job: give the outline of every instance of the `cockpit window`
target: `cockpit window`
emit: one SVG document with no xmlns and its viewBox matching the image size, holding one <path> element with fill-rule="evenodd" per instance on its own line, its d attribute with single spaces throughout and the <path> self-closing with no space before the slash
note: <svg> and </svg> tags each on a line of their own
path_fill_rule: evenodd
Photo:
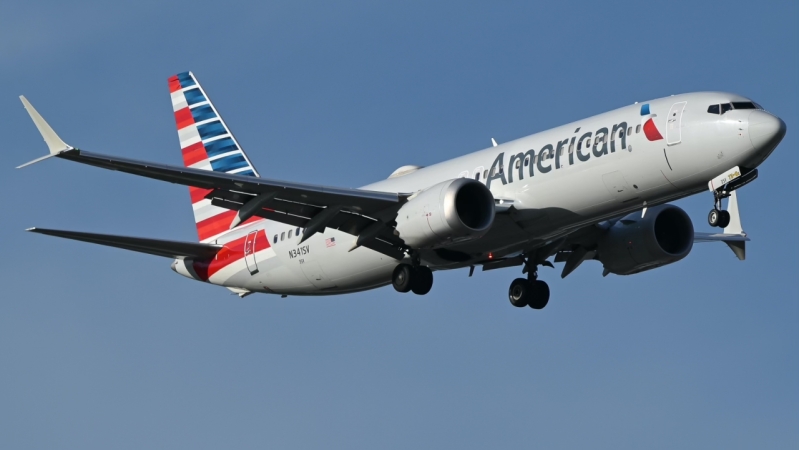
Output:
<svg viewBox="0 0 799 450">
<path fill-rule="evenodd" d="M 739 109 L 756 109 L 755 103 L 751 102 L 733 102 L 732 104 L 734 109 L 738 110 Z"/>
<path fill-rule="evenodd" d="M 756 103 L 752 102 L 733 102 L 717 105 L 709 105 L 707 112 L 711 114 L 723 114 L 728 111 L 735 109 L 737 110 L 752 109 L 758 109 L 762 110 L 763 108 Z"/>
</svg>

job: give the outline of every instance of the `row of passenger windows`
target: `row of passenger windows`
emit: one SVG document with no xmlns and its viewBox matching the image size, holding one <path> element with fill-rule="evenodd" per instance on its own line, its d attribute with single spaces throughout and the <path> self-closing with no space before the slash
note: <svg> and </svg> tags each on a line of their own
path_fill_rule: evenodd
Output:
<svg viewBox="0 0 799 450">
<path fill-rule="evenodd" d="M 492 171 L 490 175 L 488 170 L 484 170 L 481 175 L 480 171 L 474 174 L 474 179 L 480 182 L 481 178 L 485 179 L 496 174 Z M 586 149 L 591 147 L 592 143 L 592 139 L 589 138 L 582 141 L 577 141 L 577 150 L 581 150 L 584 144 Z M 593 145 L 597 145 L 601 143 L 608 143 L 608 135 L 593 137 Z M 545 153 L 543 156 L 539 153 L 535 158 L 538 160 L 550 160 L 554 158 L 554 151 Z M 526 168 L 531 162 L 529 157 L 525 157 L 523 164 Z M 515 168 L 518 169 L 521 167 L 522 161 L 517 159 L 515 163 Z M 573 153 L 575 145 L 572 143 L 568 148 L 568 153 Z M 637 125 L 635 128 L 635 133 L 637 134 L 641 132 L 641 125 Z M 627 135 L 633 134 L 633 128 L 629 127 L 626 131 Z M 624 137 L 625 132 L 623 129 L 618 132 L 620 138 Z M 464 175 L 468 177 L 468 172 Z"/>
<path fill-rule="evenodd" d="M 752 102 L 733 102 L 729 103 L 710 105 L 708 108 L 707 112 L 713 114 L 723 114 L 733 109 L 737 110 L 742 109 L 763 109 L 759 104 Z"/>
<path fill-rule="evenodd" d="M 290 230 L 287 232 L 281 232 L 280 235 L 276 234 L 275 234 L 272 242 L 276 244 L 279 241 L 283 241 L 283 240 L 288 238 L 289 239 L 291 238 L 293 234 L 299 237 L 303 230 L 299 227 L 295 229 L 297 230 Z"/>
</svg>

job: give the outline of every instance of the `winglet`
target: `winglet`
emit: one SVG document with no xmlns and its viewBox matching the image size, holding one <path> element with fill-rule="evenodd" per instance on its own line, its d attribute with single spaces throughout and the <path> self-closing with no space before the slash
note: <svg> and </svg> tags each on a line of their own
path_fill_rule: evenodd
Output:
<svg viewBox="0 0 799 450">
<path fill-rule="evenodd" d="M 65 143 L 55 132 L 36 110 L 24 96 L 20 96 L 20 99 L 43 138 L 49 149 L 50 154 L 17 167 L 21 168 L 56 155 L 64 151 L 70 150 L 74 148 Z"/>
</svg>

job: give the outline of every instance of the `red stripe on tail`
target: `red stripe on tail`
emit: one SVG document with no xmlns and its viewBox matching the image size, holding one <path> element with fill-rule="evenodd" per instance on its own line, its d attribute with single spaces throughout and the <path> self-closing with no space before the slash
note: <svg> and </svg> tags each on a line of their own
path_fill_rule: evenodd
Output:
<svg viewBox="0 0 799 450">
<path fill-rule="evenodd" d="M 179 81 L 178 77 L 176 75 L 169 78 L 169 85 L 170 93 L 175 92 L 181 89 L 182 88 Z"/>
<path fill-rule="evenodd" d="M 198 162 L 209 159 L 206 150 L 201 142 L 198 142 L 183 149 L 182 153 L 185 166 L 188 167 Z"/>
</svg>

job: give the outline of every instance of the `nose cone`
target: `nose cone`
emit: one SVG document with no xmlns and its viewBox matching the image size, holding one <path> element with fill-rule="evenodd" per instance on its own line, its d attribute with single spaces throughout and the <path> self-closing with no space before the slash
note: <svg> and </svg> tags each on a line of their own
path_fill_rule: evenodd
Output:
<svg viewBox="0 0 799 450">
<path fill-rule="evenodd" d="M 762 110 L 754 110 L 749 117 L 749 129 L 750 139 L 754 147 L 755 151 L 770 153 L 778 145 L 785 135 L 786 131 L 786 124 L 779 118 Z"/>
</svg>

